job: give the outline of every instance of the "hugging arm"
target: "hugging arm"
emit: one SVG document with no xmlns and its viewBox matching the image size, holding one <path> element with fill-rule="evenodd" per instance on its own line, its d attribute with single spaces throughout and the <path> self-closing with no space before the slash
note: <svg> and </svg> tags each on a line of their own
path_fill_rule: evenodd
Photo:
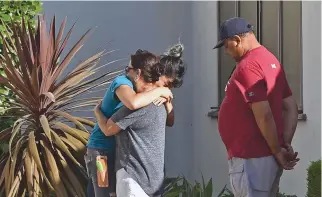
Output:
<svg viewBox="0 0 322 197">
<path fill-rule="evenodd" d="M 98 106 L 95 107 L 94 111 L 95 117 L 96 115 L 97 122 L 102 132 L 107 136 L 111 136 L 116 134 L 120 132 L 121 128 L 110 119 L 106 118 L 100 109 L 101 108 L 99 104 Z"/>
<path fill-rule="evenodd" d="M 94 112 L 97 119 L 98 124 L 103 133 L 107 136 L 110 136 L 115 135 L 121 131 L 122 130 L 124 130 L 131 125 L 141 118 L 142 118 L 145 113 L 145 110 L 140 109 L 134 111 L 129 109 L 124 106 L 121 108 L 115 113 L 114 113 L 110 119 L 106 118 L 100 109 L 100 105 L 98 105 L 97 107 L 96 105 Z"/>
<path fill-rule="evenodd" d="M 120 101 L 129 109 L 131 110 L 135 110 L 148 105 L 158 98 L 160 97 L 171 98 L 172 98 L 172 94 L 170 90 L 168 88 L 162 87 L 156 88 L 150 91 L 140 93 L 136 93 L 130 86 L 126 85 L 121 85 L 121 86 L 117 88 L 115 92 Z"/>
<path fill-rule="evenodd" d="M 162 97 L 160 97 L 153 101 L 153 103 L 158 106 L 165 104 L 164 105 L 166 109 L 167 113 L 167 115 L 166 126 L 171 127 L 174 125 L 174 112 L 173 105 L 171 100 L 168 100 Z"/>
<path fill-rule="evenodd" d="M 171 102 L 166 102 L 165 105 L 167 113 L 166 127 L 167 126 L 172 127 L 174 124 L 174 111 L 173 106 Z"/>
</svg>

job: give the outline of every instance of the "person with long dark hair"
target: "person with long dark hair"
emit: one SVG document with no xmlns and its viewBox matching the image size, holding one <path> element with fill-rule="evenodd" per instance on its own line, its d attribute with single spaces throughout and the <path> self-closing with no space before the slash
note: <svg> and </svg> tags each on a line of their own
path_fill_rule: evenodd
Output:
<svg viewBox="0 0 322 197">
<path fill-rule="evenodd" d="M 164 161 L 165 135 L 166 119 L 173 114 L 173 108 L 171 102 L 165 101 L 165 106 L 161 105 L 150 104 L 137 110 L 132 110 L 124 106 L 109 118 L 105 117 L 101 110 L 100 104 L 95 109 L 95 114 L 100 128 L 106 136 L 116 136 L 117 141 L 116 172 L 116 177 L 117 181 L 116 188 L 116 194 L 120 197 L 137 197 L 160 196 L 162 192 L 164 177 Z M 139 69 L 133 69 L 130 75 L 137 80 L 134 81 L 135 86 L 141 88 L 136 88 L 137 93 L 142 93 L 146 91 L 150 91 L 164 85 L 171 87 L 178 87 L 182 86 L 185 67 L 182 57 L 183 45 L 177 45 L 170 49 L 168 53 L 160 57 L 160 63 L 151 67 L 152 68 L 162 72 L 155 72 L 154 75 L 147 75 Z M 169 78 L 169 83 L 167 84 L 160 78 Z M 131 63 L 133 68 L 135 68 L 135 62 L 132 57 Z"/>
<path fill-rule="evenodd" d="M 125 69 L 127 75 L 121 75 L 114 79 L 107 91 L 100 106 L 100 109 L 106 117 L 109 117 L 124 105 L 131 110 L 137 109 L 147 105 L 153 102 L 157 105 L 163 104 L 160 102 L 166 102 L 165 106 L 166 106 L 168 112 L 167 125 L 172 127 L 174 120 L 173 108 L 171 102 L 173 96 L 168 87 L 175 87 L 178 85 L 172 82 L 176 79 L 169 75 L 169 77 L 164 75 L 164 66 L 160 64 L 160 57 L 157 56 L 147 51 L 139 50 L 132 56 L 129 64 Z M 90 136 L 87 151 L 85 158 L 88 174 L 90 179 L 87 190 L 87 196 L 91 197 L 110 196 L 115 196 L 115 173 L 114 169 L 115 151 L 115 136 L 106 136 L 99 127 L 97 123 Z M 136 91 L 142 89 L 142 84 L 138 80 L 138 72 L 144 76 L 144 81 L 156 83 L 158 87 L 150 91 L 140 92 Z M 97 171 L 97 161 L 100 166 L 107 167 L 108 171 L 103 171 L 104 184 L 98 182 L 100 181 L 99 171 Z M 108 177 L 104 176 L 108 173 Z"/>
</svg>

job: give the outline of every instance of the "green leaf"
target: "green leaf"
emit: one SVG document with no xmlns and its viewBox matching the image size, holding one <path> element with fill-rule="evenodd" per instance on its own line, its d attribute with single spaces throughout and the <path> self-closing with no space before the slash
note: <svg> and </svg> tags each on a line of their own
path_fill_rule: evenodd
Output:
<svg viewBox="0 0 322 197">
<path fill-rule="evenodd" d="M 1 7 L 3 10 L 3 11 L 8 9 L 10 7 L 6 4 L 3 4 L 5 5 L 1 5 L 3 6 Z"/>
<path fill-rule="evenodd" d="M 226 187 L 227 185 L 224 186 L 224 187 L 218 195 L 217 197 L 221 197 L 224 193 L 226 191 Z"/>
<path fill-rule="evenodd" d="M 35 12 L 38 13 L 42 11 L 43 10 L 41 6 L 39 5 L 37 5 L 36 9 L 35 7 Z"/>
<path fill-rule="evenodd" d="M 212 178 L 208 181 L 206 188 L 205 186 L 205 197 L 212 197 L 213 191 Z"/>
<path fill-rule="evenodd" d="M 2 33 L 5 29 L 1 24 L 0 26 L 0 30 Z M 0 17 L 1 17 L 1 16 L 0 15 Z"/>
<path fill-rule="evenodd" d="M 19 22 L 21 20 L 21 16 L 14 15 L 13 17 L 12 15 L 12 19 L 17 22 Z"/>
<path fill-rule="evenodd" d="M 1 19 L 6 22 L 9 21 L 10 21 L 10 16 L 6 14 L 5 14 L 1 16 Z"/>
<path fill-rule="evenodd" d="M 0 86 L 0 94 L 4 95 L 8 95 L 9 94 L 9 90 L 8 90 L 4 88 L 1 88 Z"/>
<path fill-rule="evenodd" d="M 8 143 L 1 141 L 0 142 L 0 154 L 2 152 L 3 153 L 7 153 L 9 151 L 9 147 Z"/>
</svg>

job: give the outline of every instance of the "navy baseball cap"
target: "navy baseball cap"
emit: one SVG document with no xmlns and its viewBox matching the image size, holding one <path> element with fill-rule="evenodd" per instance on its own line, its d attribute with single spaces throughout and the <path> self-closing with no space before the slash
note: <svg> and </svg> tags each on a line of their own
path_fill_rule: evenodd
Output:
<svg viewBox="0 0 322 197">
<path fill-rule="evenodd" d="M 243 18 L 237 17 L 233 17 L 235 18 L 231 18 L 222 23 L 219 30 L 219 40 L 215 47 L 213 49 L 219 48 L 223 46 L 224 45 L 224 41 L 227 39 L 240 34 L 249 32 L 253 30 L 253 26 L 248 23 L 248 21 Z"/>
</svg>

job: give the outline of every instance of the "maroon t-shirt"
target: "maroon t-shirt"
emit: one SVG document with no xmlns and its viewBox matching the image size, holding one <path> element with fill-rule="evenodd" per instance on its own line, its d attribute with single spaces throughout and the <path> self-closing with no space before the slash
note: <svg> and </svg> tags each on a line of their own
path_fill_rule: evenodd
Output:
<svg viewBox="0 0 322 197">
<path fill-rule="evenodd" d="M 292 95 L 283 69 L 276 57 L 264 47 L 261 46 L 248 52 L 238 64 L 227 84 L 225 90 L 226 94 L 220 108 L 218 123 L 220 134 L 228 152 L 228 157 L 251 158 L 257 158 L 272 155 L 268 145 L 262 135 L 256 122 L 251 108 L 250 103 L 268 100 L 270 105 L 277 128 L 279 143 L 284 145 L 283 134 L 283 130 L 282 103 L 283 99 Z"/>
</svg>

